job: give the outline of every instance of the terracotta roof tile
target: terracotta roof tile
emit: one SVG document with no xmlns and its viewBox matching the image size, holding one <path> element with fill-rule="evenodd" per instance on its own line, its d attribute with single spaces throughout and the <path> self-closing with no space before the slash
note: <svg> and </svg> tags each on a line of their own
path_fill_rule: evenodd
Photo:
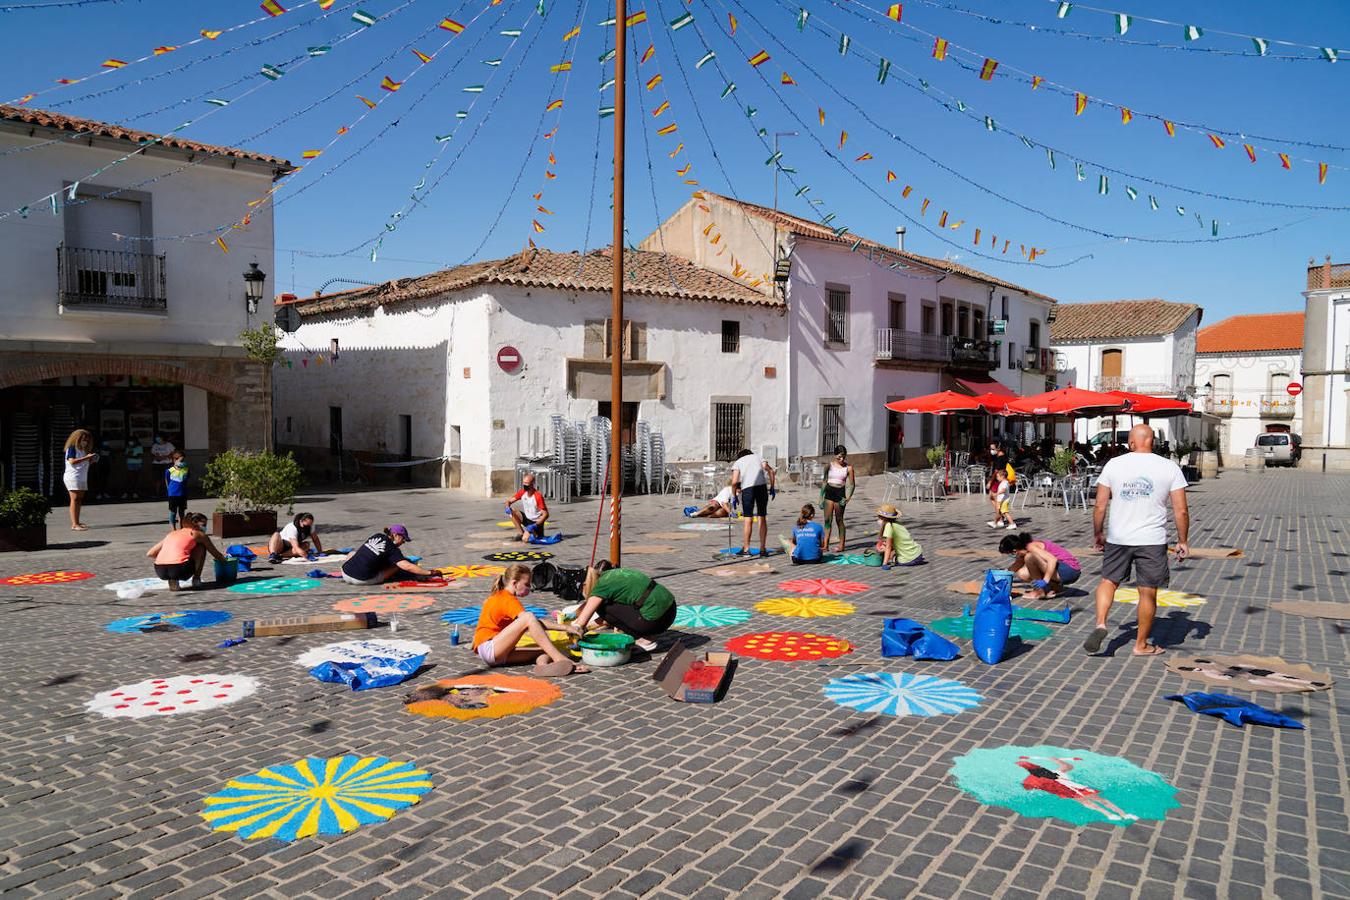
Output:
<svg viewBox="0 0 1350 900">
<path fill-rule="evenodd" d="M 228 158 L 243 159 L 270 164 L 288 170 L 293 168 L 287 160 L 242 149 L 207 144 L 175 137 L 166 137 L 109 123 L 69 116 L 44 110 L 0 104 L 0 121 L 18 123 L 69 132 L 118 139 L 136 143 L 155 141 L 161 146 L 172 149 L 209 154 Z"/>
<path fill-rule="evenodd" d="M 1302 349 L 1304 336 L 1304 311 L 1233 316 L 1200 330 L 1197 336 L 1197 353 L 1223 353 L 1264 352 Z"/>
<path fill-rule="evenodd" d="M 862 245 L 898 261 L 917 264 L 936 271 L 958 274 L 989 284 L 1025 293 L 1030 296 L 1053 303 L 1059 302 L 1053 298 L 953 261 L 930 257 L 899 250 L 895 247 L 848 232 L 838 235 L 829 227 L 781 211 L 707 191 L 703 191 L 706 196 L 740 207 L 746 211 L 774 223 L 800 236 L 851 246 L 859 240 Z"/>
<path fill-rule="evenodd" d="M 377 286 L 293 300 L 304 316 L 374 307 L 395 302 L 422 299 L 482 284 L 501 284 L 585 291 L 609 291 L 611 287 L 612 257 L 607 249 L 586 254 L 555 252 L 535 249 L 504 259 L 481 261 L 424 275 L 390 281 Z M 625 295 L 737 303 L 782 308 L 783 302 L 772 293 L 762 293 L 718 273 L 698 267 L 687 260 L 665 254 L 628 249 L 624 252 Z"/>
<path fill-rule="evenodd" d="M 1203 312 L 1198 305 L 1155 299 L 1141 300 L 1119 300 L 1083 303 L 1061 304 L 1056 308 L 1056 319 L 1051 325 L 1052 342 L 1077 341 L 1104 338 L 1121 338 L 1159 336 L 1172 333 L 1193 314 Z"/>
</svg>

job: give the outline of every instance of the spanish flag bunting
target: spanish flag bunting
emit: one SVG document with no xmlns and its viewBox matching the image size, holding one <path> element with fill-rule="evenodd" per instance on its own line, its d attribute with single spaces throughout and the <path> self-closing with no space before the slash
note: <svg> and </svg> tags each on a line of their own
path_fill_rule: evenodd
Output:
<svg viewBox="0 0 1350 900">
<path fill-rule="evenodd" d="M 1175 137 L 1175 127 L 1173 123 L 1167 120 L 1163 120 L 1164 127 L 1169 137 Z"/>
<path fill-rule="evenodd" d="M 715 244 L 720 243 L 722 236 L 720 232 L 711 238 L 710 243 Z"/>
<path fill-rule="evenodd" d="M 1325 184 L 1328 171 L 1328 164 L 1319 161 L 1318 166 L 1318 185 Z"/>
<path fill-rule="evenodd" d="M 657 130 L 657 134 L 662 135 L 667 135 L 673 133 L 678 129 L 675 123 L 672 123 Z"/>
<path fill-rule="evenodd" d="M 654 56 L 655 51 L 654 44 L 649 44 L 648 48 L 643 53 L 639 61 L 639 65 L 644 64 Z"/>
<path fill-rule="evenodd" d="M 1010 239 L 1005 239 L 1005 240 L 1002 252 L 1004 254 L 1006 254 L 1010 245 Z"/>
<path fill-rule="evenodd" d="M 570 30 L 563 36 L 562 41 L 566 42 L 579 35 L 581 28 L 579 24 Z"/>
<path fill-rule="evenodd" d="M 1284 153 L 1277 153 L 1278 156 L 1281 162 L 1282 168 L 1287 169 L 1291 169 L 1290 161 L 1288 155 Z"/>
<path fill-rule="evenodd" d="M 715 223 L 711 222 L 703 229 L 703 233 L 705 237 L 710 235 L 711 231 L 715 227 Z"/>
<path fill-rule="evenodd" d="M 688 173 L 691 168 L 691 164 L 686 163 L 686 165 L 680 169 L 676 170 L 676 175 L 682 177 Z"/>
<path fill-rule="evenodd" d="M 626 27 L 631 27 L 642 22 L 646 22 L 648 17 L 646 11 L 642 10 L 628 15 L 625 22 Z"/>
<path fill-rule="evenodd" d="M 865 152 L 857 157 L 856 156 L 855 162 L 858 162 L 870 160 L 873 158 L 872 154 L 869 152 Z"/>
<path fill-rule="evenodd" d="M 546 170 L 545 175 L 546 179 L 551 180 L 557 179 L 556 173 Z"/>
<path fill-rule="evenodd" d="M 976 246 L 980 243 L 981 229 L 977 227 L 974 230 L 974 238 L 973 242 Z"/>
<path fill-rule="evenodd" d="M 986 57 L 983 63 L 979 76 L 981 80 L 991 80 L 994 73 L 998 66 L 998 61 Z"/>
<path fill-rule="evenodd" d="M 699 200 L 706 200 L 706 197 L 703 192 L 699 191 L 695 191 L 691 193 L 691 198 Z"/>
<path fill-rule="evenodd" d="M 553 138 L 556 134 L 558 130 L 558 126 L 556 126 L 547 133 L 542 135 L 542 139 L 546 139 L 545 140 Z"/>
<path fill-rule="evenodd" d="M 925 214 L 930 202 L 930 198 L 924 198 L 921 205 L 921 216 Z"/>
<path fill-rule="evenodd" d="M 536 233 L 541 233 L 545 231 L 545 227 L 537 220 L 532 220 L 532 225 Z"/>
<path fill-rule="evenodd" d="M 125 61 L 117 59 L 107 59 L 101 65 L 105 68 L 114 69 L 124 67 L 128 64 Z"/>
<path fill-rule="evenodd" d="M 897 177 L 893 171 L 888 170 L 886 174 L 886 179 L 887 183 L 895 181 Z"/>
<path fill-rule="evenodd" d="M 209 40 L 215 40 L 224 32 L 217 30 L 202 30 L 199 32 L 201 36 Z"/>
<path fill-rule="evenodd" d="M 785 85 L 795 85 L 796 83 L 794 79 L 787 73 L 783 72 L 780 78 L 780 84 Z"/>
<path fill-rule="evenodd" d="M 178 50 L 177 46 L 169 46 L 167 45 L 154 48 L 153 53 L 156 55 L 163 55 Z"/>
<path fill-rule="evenodd" d="M 416 58 L 423 64 L 429 63 L 433 57 L 415 49 L 411 49 L 411 51 Z"/>
<path fill-rule="evenodd" d="M 572 64 L 569 60 L 550 67 L 550 72 L 555 74 L 561 72 L 570 71 L 572 68 Z"/>
<path fill-rule="evenodd" d="M 646 88 L 649 92 L 652 90 L 663 81 L 663 77 L 659 72 L 646 82 Z"/>
<path fill-rule="evenodd" d="M 1032 77 L 1031 86 L 1033 90 L 1037 89 L 1044 80 L 1042 76 L 1037 75 Z"/>
<path fill-rule="evenodd" d="M 757 67 L 770 59 L 769 55 L 766 51 L 762 50 L 748 59 L 750 64 Z"/>
<path fill-rule="evenodd" d="M 1243 146 L 1249 158 L 1249 162 L 1256 163 L 1256 155 L 1253 146 L 1249 144 L 1244 144 Z"/>
<path fill-rule="evenodd" d="M 826 116 L 825 112 L 822 108 L 818 108 L 818 116 L 820 125 L 823 126 L 825 122 Z"/>
<path fill-rule="evenodd" d="M 264 0 L 260 7 L 270 16 L 275 17 L 286 12 L 286 9 L 279 4 L 276 0 Z"/>
<path fill-rule="evenodd" d="M 541 205 L 537 205 L 536 207 L 538 211 L 547 215 L 554 215 L 554 213 Z"/>
<path fill-rule="evenodd" d="M 550 152 L 547 157 L 549 165 L 556 165 L 556 157 L 554 153 Z"/>
<path fill-rule="evenodd" d="M 911 185 L 906 185 L 903 189 L 901 193 L 903 198 L 907 198 L 912 193 L 913 189 Z"/>
<path fill-rule="evenodd" d="M 1209 134 L 1208 137 L 1216 148 L 1221 149 L 1225 147 L 1225 143 L 1222 138 L 1213 134 Z"/>
<path fill-rule="evenodd" d="M 546 106 L 546 111 L 551 111 L 563 108 L 564 103 L 564 99 L 555 99 Z"/>
<path fill-rule="evenodd" d="M 668 153 L 668 157 L 674 159 L 684 148 L 684 143 L 680 141 L 674 149 Z"/>
<path fill-rule="evenodd" d="M 900 22 L 902 17 L 902 4 L 893 4 L 888 7 L 886 15 L 890 19 L 897 22 Z"/>
<path fill-rule="evenodd" d="M 346 126 L 341 126 L 336 132 L 337 135 L 340 136 L 349 132 L 349 128 Z"/>
<path fill-rule="evenodd" d="M 737 30 L 738 22 L 733 13 L 728 12 L 729 29 L 730 33 L 733 37 Z"/>
<path fill-rule="evenodd" d="M 57 79 L 55 83 L 62 85 L 70 85 L 78 83 L 83 79 L 71 79 L 63 78 L 61 79 Z"/>
<path fill-rule="evenodd" d="M 445 18 L 440 22 L 438 27 L 456 34 L 462 33 L 465 27 L 464 25 L 450 18 Z"/>
<path fill-rule="evenodd" d="M 21 98 L 16 104 L 21 106 L 25 105 L 33 99 L 36 95 L 30 93 Z"/>
<path fill-rule="evenodd" d="M 319 0 L 318 5 L 323 10 L 327 10 L 331 8 L 337 0 Z"/>
<path fill-rule="evenodd" d="M 319 149 L 311 149 L 303 151 L 302 156 L 305 159 L 311 159 L 319 157 L 323 151 Z"/>
<path fill-rule="evenodd" d="M 698 208 L 706 213 L 711 213 L 711 209 L 706 204 L 698 204 Z"/>
<path fill-rule="evenodd" d="M 948 214 L 946 210 L 943 210 L 940 215 L 938 222 L 939 227 L 946 227 Z"/>
<path fill-rule="evenodd" d="M 842 150 L 846 143 L 848 138 L 848 131 L 841 131 L 838 146 Z"/>
<path fill-rule="evenodd" d="M 1129 108 L 1121 107 L 1121 118 L 1122 124 L 1127 124 L 1132 120 L 1133 116 L 1132 112 Z"/>
<path fill-rule="evenodd" d="M 1087 104 L 1088 99 L 1086 95 L 1080 92 L 1075 92 L 1075 115 L 1081 115 Z"/>
<path fill-rule="evenodd" d="M 948 40 L 939 37 L 935 39 L 932 51 L 932 57 L 939 60 L 945 60 L 947 52 Z"/>
<path fill-rule="evenodd" d="M 364 97 L 360 95 L 356 95 L 358 100 L 359 100 L 368 107 L 372 109 L 376 107 L 376 102 Z"/>
<path fill-rule="evenodd" d="M 222 235 L 218 235 L 215 242 L 221 250 L 222 252 L 229 253 L 229 248 L 226 242 L 224 240 Z"/>
<path fill-rule="evenodd" d="M 396 82 L 387 76 L 383 76 L 380 87 L 385 90 L 392 92 L 398 91 L 402 87 L 402 82 Z"/>
<path fill-rule="evenodd" d="M 668 101 L 663 101 L 652 112 L 653 117 L 658 117 L 668 109 L 670 105 Z"/>
</svg>

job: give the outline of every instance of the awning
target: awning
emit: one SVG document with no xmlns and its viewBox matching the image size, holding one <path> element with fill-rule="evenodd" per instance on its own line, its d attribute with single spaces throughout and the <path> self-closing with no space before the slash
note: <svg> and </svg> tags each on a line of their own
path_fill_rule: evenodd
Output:
<svg viewBox="0 0 1350 900">
<path fill-rule="evenodd" d="M 993 394 L 1009 397 L 1015 397 L 1016 393 L 995 380 L 953 377 L 954 381 L 962 388 L 969 391 L 972 395 Z"/>
</svg>

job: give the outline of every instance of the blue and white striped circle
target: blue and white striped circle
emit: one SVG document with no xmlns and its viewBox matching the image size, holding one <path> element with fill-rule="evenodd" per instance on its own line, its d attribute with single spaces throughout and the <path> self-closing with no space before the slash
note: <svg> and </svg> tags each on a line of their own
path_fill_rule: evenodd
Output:
<svg viewBox="0 0 1350 900">
<path fill-rule="evenodd" d="M 441 615 L 441 620 L 447 624 L 476 625 L 481 612 L 481 606 L 470 606 L 451 610 Z M 541 607 L 526 604 L 523 609 L 540 617 L 547 616 L 547 610 Z"/>
<path fill-rule="evenodd" d="M 830 680 L 824 688 L 825 696 L 841 705 L 864 712 L 900 716 L 929 716 L 955 714 L 978 705 L 983 697 L 959 682 L 930 676 L 905 673 L 856 673 Z"/>
</svg>

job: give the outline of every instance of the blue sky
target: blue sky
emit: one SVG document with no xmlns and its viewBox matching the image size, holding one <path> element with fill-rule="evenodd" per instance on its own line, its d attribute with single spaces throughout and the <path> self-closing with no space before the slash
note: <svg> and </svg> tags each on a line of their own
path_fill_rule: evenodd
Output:
<svg viewBox="0 0 1350 900">
<path fill-rule="evenodd" d="M 1235 313 L 1302 308 L 1303 269 L 1309 256 L 1345 258 L 1346 212 L 1266 206 L 1216 199 L 1179 189 L 1288 204 L 1350 207 L 1350 152 L 1292 142 L 1350 146 L 1344 127 L 1350 74 L 1350 6 L 1299 0 L 1277 4 L 1113 0 L 1110 7 L 1135 15 L 1126 39 L 1182 45 L 1182 28 L 1143 22 L 1144 16 L 1194 23 L 1207 31 L 1192 47 L 1241 52 L 1238 56 L 1080 39 L 1041 30 L 1056 27 L 1104 37 L 1114 35 L 1112 17 L 1076 5 L 1062 21 L 1049 0 L 908 0 L 900 27 L 875 14 L 888 4 L 821 0 L 634 0 L 650 19 L 628 30 L 638 52 L 654 44 L 654 58 L 629 72 L 628 230 L 637 241 L 688 198 L 691 177 L 703 188 L 769 204 L 773 170 L 759 132 L 799 131 L 782 142 L 781 206 L 886 242 L 906 223 L 910 250 L 960 261 L 1064 300 L 1157 297 L 1201 303 L 1209 323 Z M 189 138 L 243 146 L 300 161 L 304 150 L 326 147 L 340 127 L 352 128 L 277 192 L 277 247 L 270 287 L 307 294 L 333 277 L 377 281 L 517 251 L 531 236 L 542 246 L 565 251 L 607 244 L 612 121 L 596 114 L 614 95 L 597 89 L 613 69 L 596 61 L 607 45 L 608 0 L 547 4 L 541 20 L 532 0 L 338 0 L 325 18 L 315 2 L 283 1 L 287 14 L 35 98 L 30 105 L 159 131 L 208 114 L 180 133 Z M 263 15 L 254 0 L 186 4 L 172 0 L 123 0 L 71 8 L 0 13 L 0 93 L 5 101 L 98 71 L 104 58 L 128 59 Z M 1217 35 L 1218 30 L 1348 49 L 1341 63 L 1257 58 L 1246 39 Z M 1081 117 L 1052 83 L 1131 107 L 1136 118 L 1122 126 L 1120 112 L 1091 100 Z M 1179 128 L 1174 139 L 1149 114 L 1233 133 L 1219 150 L 1200 132 Z M 322 45 L 334 47 L 269 82 L 256 72 Z M 1017 265 L 1019 243 L 1046 249 L 1042 265 Z M 931 58 L 933 34 L 950 41 L 947 61 Z M 975 75 L 984 56 L 1000 62 L 990 82 Z M 381 18 L 367 29 L 349 20 L 357 7 Z M 673 32 L 666 24 L 688 8 L 696 24 Z M 467 27 L 459 36 L 435 27 L 447 14 Z M 1212 241 L 1215 219 L 1221 237 L 1275 229 L 1247 240 Z M 1106 196 L 1099 194 L 1100 165 L 1130 174 L 1109 174 Z M 383 102 L 363 120 L 358 94 Z M 405 83 L 395 94 L 379 89 L 384 75 Z M 877 82 L 879 56 L 892 63 L 885 85 Z M 1262 148 L 1257 165 L 1248 162 L 1243 142 Z M 761 49 L 771 58 L 756 70 L 746 60 Z M 1317 184 L 1318 160 L 1331 164 L 1326 185 Z M 956 10 L 1036 25 L 992 23 Z M 1047 80 L 1034 91 L 1016 70 Z M 574 53 L 571 73 L 548 71 Z M 203 103 L 209 96 L 234 99 L 223 109 Z M 1270 44 L 1271 55 L 1312 52 Z M 1266 148 L 1294 158 L 1288 172 Z M 960 229 L 937 229 L 942 210 Z M 838 53 L 840 31 L 851 37 L 847 55 Z M 738 18 L 737 35 L 727 35 L 727 12 Z M 804 30 L 795 21 L 801 6 L 811 13 Z M 377 262 L 370 261 L 371 243 L 382 234 Z M 709 47 L 717 60 L 694 69 Z M 423 66 L 410 50 L 435 55 Z M 1078 181 L 1073 158 L 1088 160 Z M 1059 150 L 1051 169 L 1044 146 Z M 562 97 L 562 113 L 544 111 Z M 0 164 L 23 165 L 23 153 Z"/>
</svg>

